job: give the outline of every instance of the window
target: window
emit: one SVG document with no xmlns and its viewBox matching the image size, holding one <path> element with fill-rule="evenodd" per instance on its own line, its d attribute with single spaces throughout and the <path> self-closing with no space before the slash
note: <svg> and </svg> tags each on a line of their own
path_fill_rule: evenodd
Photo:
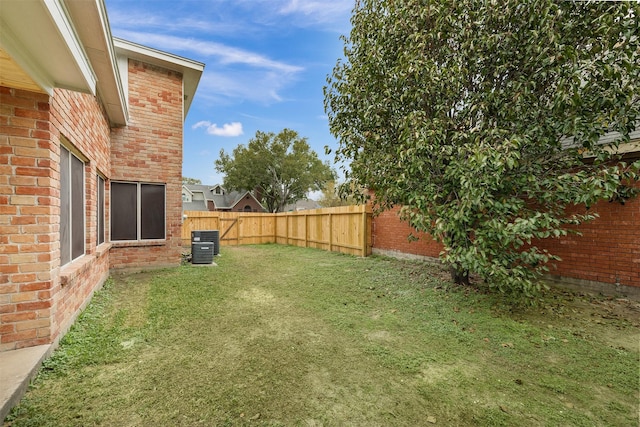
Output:
<svg viewBox="0 0 640 427">
<path fill-rule="evenodd" d="M 60 262 L 62 266 L 83 255 L 85 251 L 85 223 L 84 184 L 84 163 L 66 148 L 61 145 L 60 163 Z"/>
<path fill-rule="evenodd" d="M 244 212 L 252 212 L 252 207 L 250 205 L 246 205 L 244 208 Z"/>
<path fill-rule="evenodd" d="M 97 245 L 104 243 L 105 239 L 105 197 L 105 181 L 103 177 L 99 175 L 97 175 L 97 230 Z"/>
<path fill-rule="evenodd" d="M 148 240 L 165 238 L 165 185 L 153 184 L 112 182 L 111 187 L 111 241 L 126 240 Z"/>
</svg>

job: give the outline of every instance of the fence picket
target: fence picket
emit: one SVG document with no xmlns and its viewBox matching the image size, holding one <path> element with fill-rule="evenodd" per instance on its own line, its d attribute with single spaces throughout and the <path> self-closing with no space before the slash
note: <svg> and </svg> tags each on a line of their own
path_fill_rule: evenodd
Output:
<svg viewBox="0 0 640 427">
<path fill-rule="evenodd" d="M 191 230 L 219 230 L 231 223 L 220 240 L 220 246 L 247 244 L 274 243 L 287 244 L 305 247 L 310 247 L 362 256 L 371 255 L 371 210 L 368 205 L 351 206 L 282 213 L 263 213 L 188 211 L 183 212 L 182 237 L 183 247 L 190 248 Z M 225 238 L 228 232 L 231 238 Z M 232 227 L 236 228 L 230 233 Z"/>
</svg>

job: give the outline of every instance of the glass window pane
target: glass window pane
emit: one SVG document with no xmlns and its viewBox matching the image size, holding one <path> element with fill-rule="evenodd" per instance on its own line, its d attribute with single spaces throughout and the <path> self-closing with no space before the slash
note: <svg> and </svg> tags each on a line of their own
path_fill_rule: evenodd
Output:
<svg viewBox="0 0 640 427">
<path fill-rule="evenodd" d="M 165 190 L 164 185 L 141 184 L 141 239 L 165 239 Z"/>
<path fill-rule="evenodd" d="M 104 212 L 105 204 L 104 200 L 105 190 L 105 183 L 104 179 L 100 176 L 98 176 L 98 186 L 97 209 L 97 245 L 104 243 Z"/>
<path fill-rule="evenodd" d="M 125 183 L 111 183 L 111 240 L 137 240 L 137 184 Z"/>
<path fill-rule="evenodd" d="M 60 155 L 60 264 L 64 265 L 71 261 L 71 252 L 70 235 L 71 231 L 70 224 L 71 219 L 70 198 L 70 171 L 69 162 L 70 152 L 61 146 Z"/>
<path fill-rule="evenodd" d="M 71 223 L 72 233 L 72 239 L 71 243 L 72 247 L 72 260 L 84 254 L 84 245 L 85 241 L 84 228 L 85 215 L 84 204 L 84 163 L 73 155 L 71 161 L 71 212 L 72 219 Z"/>
</svg>

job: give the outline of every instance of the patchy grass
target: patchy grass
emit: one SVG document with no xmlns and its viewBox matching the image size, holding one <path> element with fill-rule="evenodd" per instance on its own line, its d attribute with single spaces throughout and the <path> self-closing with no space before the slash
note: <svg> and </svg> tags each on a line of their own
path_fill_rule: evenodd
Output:
<svg viewBox="0 0 640 427">
<path fill-rule="evenodd" d="M 260 425 L 264 426 L 377 425 L 515 426 L 523 425 L 630 426 L 638 423 L 640 308 L 637 303 L 552 292 L 535 307 L 514 311 L 496 296 L 452 285 L 437 265 L 375 257 L 364 259 L 332 253 L 283 246 L 267 245 L 224 249 L 216 267 L 183 266 L 177 269 L 114 277 L 89 306 L 45 366 L 21 404 L 9 416 L 4 426 L 135 426 Z"/>
</svg>

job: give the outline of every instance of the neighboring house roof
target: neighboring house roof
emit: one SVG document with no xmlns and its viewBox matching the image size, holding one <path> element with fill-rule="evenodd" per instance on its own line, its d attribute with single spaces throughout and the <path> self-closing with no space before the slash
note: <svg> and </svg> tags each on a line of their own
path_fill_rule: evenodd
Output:
<svg viewBox="0 0 640 427">
<path fill-rule="evenodd" d="M 128 75 L 126 66 L 128 57 L 182 73 L 184 86 L 184 116 L 186 116 L 204 68 L 202 63 L 118 39 L 113 38 L 110 29 L 104 0 L 32 0 L 27 1 L 3 1 L 0 10 L 0 85 L 52 95 L 55 88 L 62 88 L 94 95 L 98 93 L 112 125 L 126 125 L 128 120 Z M 31 25 L 22 25 L 27 21 Z"/>
<path fill-rule="evenodd" d="M 244 200 L 247 195 L 251 197 L 261 206 L 264 211 L 264 207 L 255 197 L 250 191 L 246 191 L 244 192 L 235 192 L 229 193 L 229 196 L 227 200 L 228 203 L 235 199 L 231 204 L 230 208 L 232 209 L 236 207 L 240 202 Z"/>
<path fill-rule="evenodd" d="M 629 142 L 621 144 L 615 153 L 622 154 L 640 151 L 640 122 L 636 122 L 636 129 L 629 134 Z M 620 133 L 616 131 L 605 133 L 598 141 L 598 145 L 612 144 L 617 139 L 621 137 Z M 578 146 L 573 138 L 565 138 L 567 137 L 561 139 L 562 148 L 574 148 Z"/>
<path fill-rule="evenodd" d="M 183 202 L 183 211 L 208 211 L 206 201 L 202 200 L 195 200 L 197 201 L 187 202 Z"/>
<path fill-rule="evenodd" d="M 320 209 L 321 207 L 318 202 L 313 200 L 307 199 L 299 200 L 294 204 L 290 204 L 285 206 L 283 212 L 299 211 L 304 210 Z"/>
<path fill-rule="evenodd" d="M 231 210 L 248 195 L 250 196 L 264 209 L 261 203 L 256 198 L 251 191 L 235 191 L 227 192 L 222 186 L 218 185 L 185 184 L 184 184 L 183 183 L 183 188 L 192 194 L 199 193 L 203 194 L 203 200 L 205 207 L 208 201 L 212 201 L 216 209 L 223 210 Z M 183 210 L 193 210 L 187 208 L 188 202 L 183 202 Z M 219 189 L 220 194 L 216 194 L 216 189 Z M 196 211 L 201 209 L 192 209 Z"/>
</svg>

